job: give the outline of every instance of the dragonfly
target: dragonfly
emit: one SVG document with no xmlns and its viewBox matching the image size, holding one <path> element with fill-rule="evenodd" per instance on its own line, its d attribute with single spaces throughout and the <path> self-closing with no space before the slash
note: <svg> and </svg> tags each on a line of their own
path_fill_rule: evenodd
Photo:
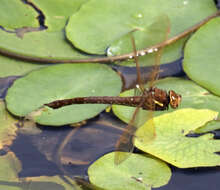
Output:
<svg viewBox="0 0 220 190">
<path fill-rule="evenodd" d="M 115 164 L 119 164 L 128 158 L 129 154 L 133 151 L 134 147 L 134 136 L 135 132 L 139 126 L 138 121 L 140 110 L 141 109 L 150 111 L 147 113 L 146 120 L 150 123 L 150 127 L 146 139 L 150 141 L 154 139 L 156 135 L 155 128 L 153 120 L 153 111 L 161 111 L 168 110 L 169 106 L 174 109 L 178 108 L 180 104 L 181 100 L 181 95 L 172 90 L 168 91 L 163 90 L 156 87 L 154 85 L 159 76 L 159 65 L 163 50 L 164 46 L 162 45 L 160 49 L 155 50 L 155 57 L 154 70 L 152 71 L 148 88 L 145 87 L 142 81 L 139 62 L 135 39 L 132 33 L 136 31 L 136 29 L 130 33 L 133 51 L 133 56 L 134 62 L 136 66 L 136 76 L 137 84 L 138 88 L 135 88 L 135 95 L 126 97 L 114 96 L 103 96 L 81 97 L 77 97 L 68 99 L 58 100 L 45 104 L 47 106 L 51 108 L 56 109 L 66 106 L 74 104 L 107 104 L 114 105 L 112 104 L 136 107 L 130 121 L 117 142 L 115 146 L 116 150 L 115 157 Z M 161 31 L 158 38 L 162 44 L 167 40 L 170 28 L 169 23 L 169 18 L 165 16 L 160 16 L 152 25 L 151 29 L 153 33 Z"/>
</svg>

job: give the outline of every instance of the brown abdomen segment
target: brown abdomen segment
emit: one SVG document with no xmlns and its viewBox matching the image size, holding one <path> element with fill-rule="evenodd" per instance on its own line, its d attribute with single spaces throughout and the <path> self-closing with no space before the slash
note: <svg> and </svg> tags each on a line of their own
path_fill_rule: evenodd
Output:
<svg viewBox="0 0 220 190">
<path fill-rule="evenodd" d="M 103 97 L 97 96 L 95 97 L 81 97 L 69 99 L 59 100 L 46 104 L 45 105 L 54 109 L 56 109 L 65 106 L 75 104 L 112 104 L 123 105 L 132 106 L 134 107 L 140 104 L 141 97 L 137 96 L 131 97 L 117 97 L 105 96 Z"/>
</svg>

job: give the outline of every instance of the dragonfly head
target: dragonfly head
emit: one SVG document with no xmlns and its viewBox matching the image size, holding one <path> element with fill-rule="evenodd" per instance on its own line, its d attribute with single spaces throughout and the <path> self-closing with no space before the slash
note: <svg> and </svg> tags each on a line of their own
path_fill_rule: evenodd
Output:
<svg viewBox="0 0 220 190">
<path fill-rule="evenodd" d="M 180 105 L 181 101 L 182 98 L 180 94 L 178 94 L 172 90 L 169 91 L 170 106 L 174 109 L 175 109 Z"/>
</svg>

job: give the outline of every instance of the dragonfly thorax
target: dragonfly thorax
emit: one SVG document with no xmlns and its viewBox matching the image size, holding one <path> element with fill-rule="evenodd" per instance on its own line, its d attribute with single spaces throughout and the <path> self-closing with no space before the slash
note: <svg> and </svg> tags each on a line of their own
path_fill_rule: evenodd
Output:
<svg viewBox="0 0 220 190">
<path fill-rule="evenodd" d="M 145 98 L 144 103 L 142 107 L 142 108 L 147 110 L 158 111 L 166 110 L 169 108 L 169 104 L 172 108 L 176 109 L 179 105 L 181 100 L 181 95 L 178 94 L 173 91 L 172 90 L 167 93 L 167 91 L 157 88 L 152 88 L 145 92 Z"/>
</svg>

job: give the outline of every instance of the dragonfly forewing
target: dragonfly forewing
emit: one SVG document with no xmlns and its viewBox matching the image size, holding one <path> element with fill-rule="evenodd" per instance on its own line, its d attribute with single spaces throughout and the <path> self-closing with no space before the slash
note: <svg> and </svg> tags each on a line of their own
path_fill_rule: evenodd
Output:
<svg viewBox="0 0 220 190">
<path fill-rule="evenodd" d="M 132 152 L 134 148 L 134 144 L 135 132 L 138 127 L 143 125 L 148 120 L 148 129 L 147 133 L 142 135 L 138 137 L 140 141 L 144 141 L 146 143 L 151 142 L 155 139 L 156 135 L 156 131 L 155 126 L 153 120 L 153 111 L 140 111 L 140 109 L 144 103 L 144 101 L 141 101 L 140 105 L 136 108 L 130 121 L 125 130 L 117 142 L 116 145 L 115 164 L 119 164 L 128 158 L 130 152 Z M 151 26 L 149 30 L 153 34 L 158 33 L 158 36 L 155 42 L 156 45 L 158 42 L 162 43 L 167 40 L 170 28 L 170 24 L 169 20 L 167 16 L 161 15 L 163 16 L 159 16 Z M 134 61 L 136 65 L 137 79 L 137 84 L 138 88 L 134 89 L 135 95 L 141 92 L 141 96 L 142 98 L 147 95 L 147 91 L 144 87 L 141 76 L 140 67 L 138 61 L 138 56 L 135 41 L 133 36 L 131 33 L 131 39 L 133 50 L 133 54 Z M 149 83 L 149 89 L 152 89 L 154 84 L 157 79 L 159 75 L 159 65 L 163 49 L 163 45 L 162 48 L 158 50 L 153 50 L 155 55 L 155 59 L 154 70 L 151 75 Z M 154 103 L 160 103 L 155 101 L 148 101 L 153 103 L 148 107 L 155 107 Z"/>
</svg>

